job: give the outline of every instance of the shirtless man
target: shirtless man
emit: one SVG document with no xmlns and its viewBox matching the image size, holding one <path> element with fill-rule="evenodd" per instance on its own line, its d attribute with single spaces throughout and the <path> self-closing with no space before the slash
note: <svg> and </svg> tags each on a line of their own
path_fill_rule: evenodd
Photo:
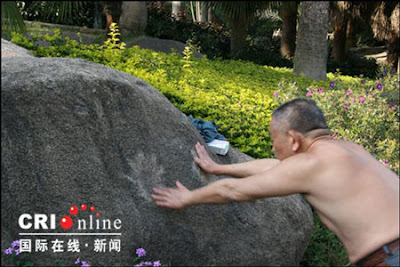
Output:
<svg viewBox="0 0 400 267">
<path fill-rule="evenodd" d="M 252 201 L 260 198 L 273 197 L 301 193 L 318 214 L 322 222 L 339 237 L 346 249 L 351 263 L 362 265 L 373 265 L 384 263 L 395 266 L 399 264 L 399 177 L 360 146 L 347 141 L 332 139 L 323 114 L 312 100 L 304 99 L 295 99 L 282 105 L 273 112 L 270 128 L 273 144 L 273 149 L 278 159 L 261 159 L 243 163 L 224 165 L 217 164 L 211 159 L 203 146 L 198 143 L 194 147 L 198 155 L 194 160 L 201 169 L 209 173 L 244 178 L 240 179 L 227 178 L 219 180 L 201 188 L 191 191 L 177 181 L 176 188 L 153 188 L 153 199 L 157 205 L 168 208 L 181 209 L 200 204 L 226 204 L 232 202 Z"/>
</svg>

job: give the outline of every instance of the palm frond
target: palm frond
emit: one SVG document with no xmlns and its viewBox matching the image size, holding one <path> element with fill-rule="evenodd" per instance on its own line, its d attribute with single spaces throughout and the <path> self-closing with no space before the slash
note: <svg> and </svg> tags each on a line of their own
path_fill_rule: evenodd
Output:
<svg viewBox="0 0 400 267">
<path fill-rule="evenodd" d="M 205 2 L 208 7 L 212 7 L 216 9 L 219 9 L 225 18 L 232 21 L 233 20 L 248 21 L 255 17 L 256 11 L 260 10 L 265 9 L 271 6 L 271 2 L 265 1 L 210 1 Z"/>
<path fill-rule="evenodd" d="M 9 32 L 15 31 L 17 32 L 24 33 L 25 31 L 25 25 L 22 17 L 19 11 L 16 1 L 2 1 L 1 4 L 1 21 L 2 31 Z"/>
<path fill-rule="evenodd" d="M 74 18 L 73 17 L 73 12 L 77 12 L 81 9 L 83 5 L 82 1 L 47 1 L 45 7 L 45 11 L 47 14 L 47 18 L 52 18 L 54 19 L 56 23 L 64 22 L 68 19 Z"/>
</svg>

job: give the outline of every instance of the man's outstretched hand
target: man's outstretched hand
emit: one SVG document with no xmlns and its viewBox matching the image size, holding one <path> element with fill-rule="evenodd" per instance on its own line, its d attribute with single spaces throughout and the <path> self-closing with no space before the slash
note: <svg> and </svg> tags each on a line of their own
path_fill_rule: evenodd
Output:
<svg viewBox="0 0 400 267">
<path fill-rule="evenodd" d="M 216 174 L 216 172 L 218 168 L 219 165 L 213 161 L 204 147 L 198 141 L 195 146 L 195 150 L 198 156 L 199 157 L 194 157 L 194 160 L 197 165 L 204 171 L 208 173 Z"/>
<path fill-rule="evenodd" d="M 183 209 L 189 206 L 189 199 L 191 191 L 181 184 L 180 182 L 176 181 L 177 188 L 171 188 L 163 187 L 153 188 L 153 193 L 151 196 L 155 202 L 158 206 L 167 208 L 176 209 Z M 198 142 L 195 146 L 195 150 L 198 156 L 193 159 L 199 167 L 204 171 L 208 173 L 216 174 L 219 164 L 213 161 L 204 147 Z"/>
<path fill-rule="evenodd" d="M 177 188 L 169 188 L 163 187 L 157 188 L 153 188 L 153 194 L 151 195 L 153 199 L 158 206 L 167 208 L 176 209 L 183 209 L 187 207 L 188 205 L 188 198 L 191 192 L 184 186 L 178 181 L 176 181 L 176 184 Z"/>
</svg>

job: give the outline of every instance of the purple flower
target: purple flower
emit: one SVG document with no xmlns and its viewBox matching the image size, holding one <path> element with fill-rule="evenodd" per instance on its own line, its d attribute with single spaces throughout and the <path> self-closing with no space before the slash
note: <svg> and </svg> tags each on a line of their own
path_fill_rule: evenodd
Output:
<svg viewBox="0 0 400 267">
<path fill-rule="evenodd" d="M 13 250 L 12 248 L 8 248 L 3 252 L 7 255 L 12 254 Z"/>
<path fill-rule="evenodd" d="M 158 261 L 153 262 L 153 266 L 156 267 L 161 267 L 161 263 L 159 259 Z"/>
<path fill-rule="evenodd" d="M 277 97 L 275 96 L 278 96 L 278 94 L 279 93 L 275 92 L 274 91 L 273 96 Z"/>
<path fill-rule="evenodd" d="M 350 101 L 354 103 L 355 102 L 355 98 L 353 96 L 352 98 L 351 96 Z"/>
<path fill-rule="evenodd" d="M 11 247 L 14 248 L 18 246 L 19 248 L 20 244 L 20 241 L 18 240 L 16 240 L 12 242 Z"/>
<path fill-rule="evenodd" d="M 140 267 L 144 266 L 144 262 L 140 262 L 139 264 L 135 265 L 135 267 Z"/>
<path fill-rule="evenodd" d="M 143 263 L 145 264 L 143 265 L 147 266 L 151 266 L 154 264 L 150 261 L 147 261 Z"/>
<path fill-rule="evenodd" d="M 80 262 L 80 258 L 77 258 L 77 259 L 74 264 L 79 264 Z"/>
<path fill-rule="evenodd" d="M 365 100 L 366 99 L 362 96 L 360 96 L 359 99 L 360 103 L 363 103 Z"/>
<path fill-rule="evenodd" d="M 82 267 L 90 267 L 90 264 L 85 261 L 82 261 L 81 264 Z"/>
<path fill-rule="evenodd" d="M 334 87 L 335 86 L 335 82 L 331 81 L 329 85 L 330 87 Z"/>
<path fill-rule="evenodd" d="M 323 88 L 321 88 L 316 92 L 319 94 L 323 93 Z"/>
<path fill-rule="evenodd" d="M 312 90 L 310 91 L 308 91 L 306 96 L 310 96 L 315 92 Z"/>
<path fill-rule="evenodd" d="M 138 248 L 136 251 L 136 254 L 140 257 L 142 257 L 146 255 L 146 251 L 142 248 Z"/>
<path fill-rule="evenodd" d="M 387 71 L 385 69 L 382 74 L 382 77 L 385 77 L 387 75 Z"/>
<path fill-rule="evenodd" d="M 349 108 L 349 104 L 347 103 L 346 104 L 345 102 L 344 107 L 347 111 Z"/>
<path fill-rule="evenodd" d="M 382 164 L 387 165 L 389 163 L 386 161 L 380 161 Z"/>
<path fill-rule="evenodd" d="M 384 86 L 380 83 L 377 84 L 377 89 L 381 90 L 383 87 Z"/>
<path fill-rule="evenodd" d="M 18 249 L 16 249 L 15 252 L 16 255 L 19 255 L 20 254 L 20 250 Z"/>
<path fill-rule="evenodd" d="M 351 90 L 349 89 L 347 90 L 345 95 L 348 96 L 351 94 Z"/>
</svg>

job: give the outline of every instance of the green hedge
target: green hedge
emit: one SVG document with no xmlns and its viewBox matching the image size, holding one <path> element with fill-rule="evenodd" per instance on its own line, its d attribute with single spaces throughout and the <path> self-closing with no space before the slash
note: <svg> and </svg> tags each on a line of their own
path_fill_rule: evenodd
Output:
<svg viewBox="0 0 400 267">
<path fill-rule="evenodd" d="M 115 42 L 104 45 L 84 45 L 69 39 L 63 40 L 58 33 L 53 36 L 44 37 L 53 45 L 46 47 L 39 47 L 21 35 L 14 35 L 12 41 L 31 50 L 36 56 L 57 57 L 77 57 L 100 63 L 136 76 L 148 82 L 169 98 L 172 103 L 185 114 L 215 122 L 219 130 L 236 148 L 256 158 L 272 157 L 270 136 L 268 127 L 273 110 L 280 104 L 295 97 L 309 97 L 315 100 L 325 113 L 328 123 L 336 137 L 350 140 L 360 144 L 395 172 L 399 170 L 398 156 L 399 128 L 398 106 L 388 100 L 398 103 L 398 82 L 393 70 L 383 69 L 381 78 L 373 80 L 357 78 L 329 73 L 327 81 L 317 82 L 307 78 L 296 76 L 291 69 L 264 66 L 238 61 L 198 59 L 193 57 L 189 46 L 185 51 L 185 55 L 159 53 L 134 47 L 127 49 L 119 49 L 122 45 Z M 323 227 L 317 218 L 316 227 L 302 263 L 306 265 L 345 265 L 348 261 L 343 245 L 334 235 Z"/>
</svg>

